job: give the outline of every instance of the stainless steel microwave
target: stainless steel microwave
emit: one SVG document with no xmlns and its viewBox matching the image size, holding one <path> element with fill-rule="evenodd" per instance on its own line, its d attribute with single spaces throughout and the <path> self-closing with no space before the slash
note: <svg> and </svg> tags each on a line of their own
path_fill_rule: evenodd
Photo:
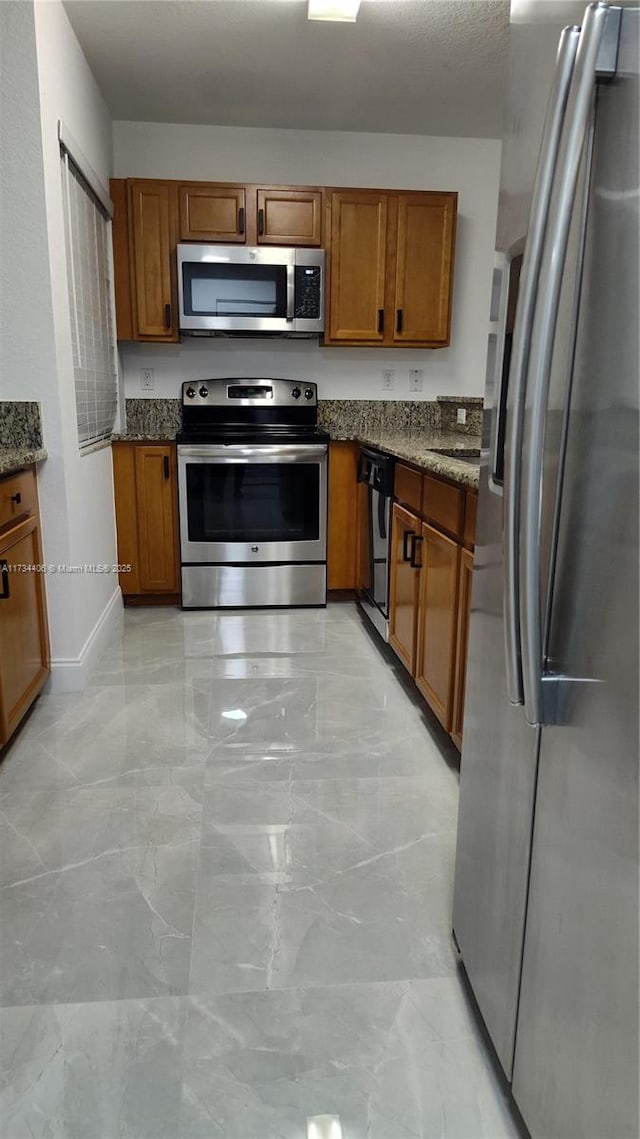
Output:
<svg viewBox="0 0 640 1139">
<path fill-rule="evenodd" d="M 177 251 L 180 332 L 189 335 L 243 335 L 278 334 L 286 336 L 313 336 L 324 330 L 324 250 L 282 247 L 245 247 L 216 245 L 178 244 Z"/>
</svg>

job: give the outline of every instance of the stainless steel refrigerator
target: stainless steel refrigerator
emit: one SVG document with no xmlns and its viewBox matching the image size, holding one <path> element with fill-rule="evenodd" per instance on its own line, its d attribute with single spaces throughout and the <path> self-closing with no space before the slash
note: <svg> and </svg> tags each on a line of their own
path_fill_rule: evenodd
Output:
<svg viewBox="0 0 640 1139">
<path fill-rule="evenodd" d="M 489 347 L 461 777 L 453 925 L 464 968 L 515 1100 L 534 1139 L 638 1139 L 638 593 L 639 246 L 638 64 L 639 8 L 512 0 L 511 42 Z"/>
</svg>

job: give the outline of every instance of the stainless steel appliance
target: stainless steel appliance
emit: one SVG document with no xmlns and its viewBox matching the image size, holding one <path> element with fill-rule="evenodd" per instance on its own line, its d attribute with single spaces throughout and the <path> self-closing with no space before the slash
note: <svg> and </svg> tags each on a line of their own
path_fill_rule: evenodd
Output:
<svg viewBox="0 0 640 1139">
<path fill-rule="evenodd" d="M 507 128 L 503 148 L 497 260 L 489 342 L 485 429 L 483 442 L 465 710 L 453 924 L 464 967 L 516 1102 L 534 1139 L 627 1139 L 638 1135 L 638 309 L 639 299 L 638 8 L 573 5 L 512 5 Z M 582 24 L 561 31 L 567 18 Z"/>
<path fill-rule="evenodd" d="M 185 382 L 182 387 L 183 426 L 178 434 L 178 481 L 182 590 L 182 607 L 221 607 L 312 606 L 326 604 L 327 459 L 328 436 L 317 428 L 317 385 L 281 379 L 250 379 L 240 378 Z"/>
<path fill-rule="evenodd" d="M 318 249 L 179 244 L 177 250 L 180 332 L 190 335 L 246 335 L 317 336 L 324 330 L 324 251 Z"/>
<path fill-rule="evenodd" d="M 364 492 L 359 513 L 360 523 L 361 578 L 358 598 L 362 609 L 384 640 L 388 642 L 389 610 L 389 580 L 391 537 L 391 511 L 394 489 L 394 476 L 395 460 L 390 456 L 371 448 L 362 447 L 359 456 L 358 479 Z"/>
</svg>

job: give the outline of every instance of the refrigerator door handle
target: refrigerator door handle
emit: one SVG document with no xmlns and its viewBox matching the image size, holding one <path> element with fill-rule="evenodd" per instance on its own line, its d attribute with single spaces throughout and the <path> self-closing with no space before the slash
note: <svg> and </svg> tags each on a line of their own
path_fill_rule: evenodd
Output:
<svg viewBox="0 0 640 1139">
<path fill-rule="evenodd" d="M 581 28 L 570 26 L 563 30 L 560 38 L 555 71 L 545 120 L 532 200 L 516 315 L 509 378 L 511 406 L 508 410 L 505 453 L 504 492 L 504 562 L 505 570 L 504 593 L 504 622 L 507 694 L 511 704 L 524 704 L 520 618 L 519 544 L 521 489 L 521 459 L 525 400 L 531 336 L 538 297 L 538 280 L 543 251 L 554 176 Z"/>
<path fill-rule="evenodd" d="M 541 562 L 542 484 L 546 419 L 559 302 L 580 167 L 591 115 L 599 52 L 609 16 L 619 21 L 619 10 L 612 9 L 605 3 L 593 3 L 587 10 L 577 50 L 560 156 L 554 186 L 553 202 L 547 227 L 545 267 L 540 279 L 539 298 L 535 315 L 539 334 L 532 339 L 528 374 L 531 408 L 527 453 L 523 482 L 522 533 L 522 585 L 521 602 L 522 634 L 522 670 L 525 716 L 531 726 L 556 721 L 555 703 L 548 681 L 543 683 L 543 622 L 541 602 L 542 566 Z"/>
<path fill-rule="evenodd" d="M 487 388 L 490 382 L 493 398 L 490 418 L 488 468 L 488 484 L 491 491 L 498 496 L 503 496 L 503 483 L 498 477 L 498 454 L 503 425 L 502 420 L 506 410 L 503 401 L 503 390 L 505 386 L 504 364 L 505 344 L 505 332 L 509 286 L 509 260 L 503 253 L 496 253 L 493 274 L 493 283 L 490 319 L 489 344 L 493 339 L 495 353 L 491 367 L 487 372 Z"/>
</svg>

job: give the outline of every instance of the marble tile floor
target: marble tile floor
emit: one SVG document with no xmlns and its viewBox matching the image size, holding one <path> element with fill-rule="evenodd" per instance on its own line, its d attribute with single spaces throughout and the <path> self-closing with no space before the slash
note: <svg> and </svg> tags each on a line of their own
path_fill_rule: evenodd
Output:
<svg viewBox="0 0 640 1139">
<path fill-rule="evenodd" d="M 0 767 L 0 1138 L 20 1139 L 307 1139 L 307 1120 L 319 1114 L 339 1115 L 344 1139 L 516 1139 L 519 1130 L 473 1017 L 451 944 L 450 923 L 458 778 L 422 711 L 363 624 L 355 606 L 341 604 L 323 610 L 218 614 L 156 610 L 127 610 L 122 635 L 108 648 L 84 694 L 41 697 Z"/>
</svg>

